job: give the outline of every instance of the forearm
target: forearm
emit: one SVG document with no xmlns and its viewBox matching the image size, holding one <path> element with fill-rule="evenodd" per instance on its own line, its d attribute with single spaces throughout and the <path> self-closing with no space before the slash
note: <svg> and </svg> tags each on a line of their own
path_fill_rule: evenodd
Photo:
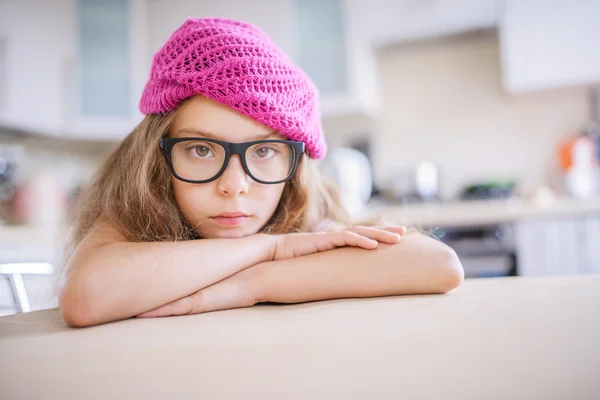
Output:
<svg viewBox="0 0 600 400">
<path fill-rule="evenodd" d="M 464 276 L 462 266 L 456 254 L 447 246 L 431 238 L 417 234 L 405 236 L 397 245 L 380 245 L 375 251 L 347 247 L 279 261 L 267 262 L 250 267 L 194 294 L 142 315 L 149 317 L 189 314 L 252 306 L 259 302 L 291 303 L 341 298 L 371 297 L 392 295 L 445 293 L 460 285 Z"/>
<path fill-rule="evenodd" d="M 90 325 L 128 318 L 186 296 L 222 280 L 244 269 L 267 260 L 269 256 L 269 238 L 265 235 L 254 235 L 250 237 L 235 239 L 208 239 L 192 241 L 144 243 L 114 243 L 98 248 L 91 257 L 83 261 L 66 276 L 60 295 L 61 307 L 68 322 L 74 325 Z"/>
<path fill-rule="evenodd" d="M 462 266 L 456 255 L 450 248 L 434 239 L 418 234 L 406 235 L 400 243 L 393 245 L 380 245 L 378 249 L 370 251 L 352 248 L 344 248 L 297 258 L 265 263 L 253 267 L 247 271 L 258 275 L 252 279 L 253 285 L 258 285 L 259 301 L 290 303 L 338 298 L 365 297 L 410 294 L 445 293 L 461 284 L 463 277 Z"/>
</svg>

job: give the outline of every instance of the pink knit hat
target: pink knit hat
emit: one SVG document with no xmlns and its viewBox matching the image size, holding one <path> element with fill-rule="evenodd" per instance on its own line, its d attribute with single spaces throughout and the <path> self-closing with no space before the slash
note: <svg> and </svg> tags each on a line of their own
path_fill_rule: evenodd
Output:
<svg viewBox="0 0 600 400">
<path fill-rule="evenodd" d="M 200 94 L 226 105 L 277 131 L 292 140 L 305 142 L 309 156 L 317 159 L 325 157 L 327 148 L 321 124 L 317 89 L 308 76 L 296 66 L 273 42 L 264 32 L 249 24 L 233 20 L 217 18 L 196 19 L 190 17 L 179 29 L 174 32 L 167 42 L 154 56 L 150 78 L 144 90 L 140 103 L 140 109 L 144 114 L 163 113 L 173 110 L 184 100 L 196 94 Z"/>
</svg>

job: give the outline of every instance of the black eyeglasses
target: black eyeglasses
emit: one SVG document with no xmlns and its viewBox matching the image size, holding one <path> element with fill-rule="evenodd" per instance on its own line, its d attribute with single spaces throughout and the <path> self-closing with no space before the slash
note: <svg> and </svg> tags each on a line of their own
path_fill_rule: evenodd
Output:
<svg viewBox="0 0 600 400">
<path fill-rule="evenodd" d="M 207 183 L 215 180 L 220 177 L 227 167 L 232 154 L 239 155 L 245 172 L 255 181 L 264 184 L 276 184 L 290 180 L 293 176 L 297 166 L 299 158 L 306 148 L 303 142 L 284 140 L 261 140 L 239 143 L 232 143 L 213 139 L 193 137 L 195 138 L 161 138 L 159 145 L 165 155 L 174 176 L 181 181 L 192 183 Z"/>
</svg>

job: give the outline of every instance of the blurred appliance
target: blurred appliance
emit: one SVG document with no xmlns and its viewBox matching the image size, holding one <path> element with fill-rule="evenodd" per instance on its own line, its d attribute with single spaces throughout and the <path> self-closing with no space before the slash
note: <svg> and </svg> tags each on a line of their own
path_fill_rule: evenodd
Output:
<svg viewBox="0 0 600 400">
<path fill-rule="evenodd" d="M 386 196 L 389 201 L 401 203 L 411 203 L 429 201 L 438 199 L 439 185 L 439 176 L 437 166 L 432 162 L 425 160 L 415 166 L 413 169 L 397 172 L 391 178 L 386 191 Z"/>
<path fill-rule="evenodd" d="M 496 181 L 479 182 L 466 186 L 461 192 L 459 197 L 463 200 L 481 200 L 504 199 L 511 198 L 514 194 L 515 182 L 510 180 L 500 180 Z"/>
<path fill-rule="evenodd" d="M 581 135 L 577 134 L 564 139 L 559 145 L 558 149 L 560 170 L 563 177 L 563 190 L 570 196 L 577 198 L 589 198 L 594 196 L 599 192 L 598 187 L 598 182 L 600 174 L 600 169 L 597 157 L 596 140 L 593 136 Z"/>
<path fill-rule="evenodd" d="M 517 275 L 518 268 L 517 264 L 516 249 L 513 226 L 509 223 L 462 227 L 446 227 L 434 229 L 434 235 L 455 250 L 463 265 L 465 273 L 465 278 L 472 278 L 513 276 Z"/>
<path fill-rule="evenodd" d="M 329 150 L 327 157 L 318 165 L 323 174 L 333 180 L 337 185 L 340 191 L 341 201 L 348 211 L 351 217 L 358 217 L 367 203 L 372 193 L 372 170 L 370 162 L 366 155 L 360 151 L 349 147 L 337 147 Z"/>
<path fill-rule="evenodd" d="M 55 227 L 61 224 L 67 210 L 67 198 L 55 175 L 48 171 L 40 171 L 23 184 L 17 188 L 12 204 L 12 212 L 17 222 L 31 226 Z"/>
<path fill-rule="evenodd" d="M 23 149 L 19 146 L 15 145 L 0 144 L 0 225 L 11 219 L 10 218 L 10 204 L 14 197 L 16 186 L 16 171 L 21 159 Z"/>
<path fill-rule="evenodd" d="M 19 146 L 13 145 L 4 145 L 0 144 L 0 201 L 7 201 L 11 199 L 14 193 L 15 183 L 15 172 L 21 156 L 22 150 Z"/>
</svg>

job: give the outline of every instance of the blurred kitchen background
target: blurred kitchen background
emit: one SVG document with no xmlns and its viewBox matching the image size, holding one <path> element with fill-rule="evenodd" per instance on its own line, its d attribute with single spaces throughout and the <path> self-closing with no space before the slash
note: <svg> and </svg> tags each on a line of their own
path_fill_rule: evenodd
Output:
<svg viewBox="0 0 600 400">
<path fill-rule="evenodd" d="M 461 256 L 468 278 L 485 277 L 600 273 L 600 58 L 600 1 L 594 0 L 0 0 L 0 314 L 52 307 L 50 272 L 60 259 L 65 216 L 78 193 L 107 154 L 142 119 L 137 103 L 149 73 L 152 56 L 186 17 L 222 16 L 245 20 L 261 27 L 308 72 L 320 89 L 324 126 L 331 152 L 320 168 L 341 186 L 344 201 L 357 219 L 383 214 L 387 219 L 424 229 L 454 247 Z"/>
</svg>

